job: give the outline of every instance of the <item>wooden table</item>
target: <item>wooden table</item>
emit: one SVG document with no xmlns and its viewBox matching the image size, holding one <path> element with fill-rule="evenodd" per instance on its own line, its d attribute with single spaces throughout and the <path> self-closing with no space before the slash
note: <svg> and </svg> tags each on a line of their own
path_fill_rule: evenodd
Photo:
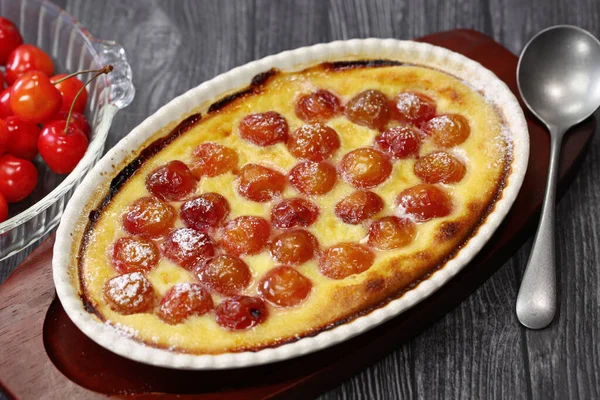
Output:
<svg viewBox="0 0 600 400">
<path fill-rule="evenodd" d="M 126 48 L 133 70 L 137 93 L 134 103 L 116 117 L 106 147 L 111 147 L 146 117 L 175 96 L 204 81 L 235 66 L 281 51 L 315 43 L 359 37 L 391 37 L 405 39 L 460 27 L 476 29 L 490 35 L 517 54 L 534 32 L 552 24 L 568 23 L 580 26 L 600 37 L 600 3 L 596 0 L 563 1 L 559 0 L 409 1 L 374 0 L 248 1 L 239 0 L 185 1 L 55 1 L 74 15 L 98 38 L 116 40 Z M 559 206 L 557 215 L 560 306 L 556 322 L 543 331 L 529 331 L 519 325 L 514 314 L 514 302 L 530 246 L 526 246 L 476 292 L 458 307 L 429 329 L 376 364 L 324 395 L 322 399 L 353 398 L 532 398 L 600 398 L 600 245 L 600 215 L 594 205 L 600 196 L 600 181 L 593 173 L 600 168 L 600 142 L 594 138 L 584 167 Z M 0 282 L 24 258 L 25 253 L 0 264 Z"/>
</svg>

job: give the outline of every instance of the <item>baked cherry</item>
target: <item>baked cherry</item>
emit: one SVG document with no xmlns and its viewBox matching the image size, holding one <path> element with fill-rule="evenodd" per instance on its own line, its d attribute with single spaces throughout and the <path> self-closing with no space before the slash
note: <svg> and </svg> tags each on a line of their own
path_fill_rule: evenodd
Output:
<svg viewBox="0 0 600 400">
<path fill-rule="evenodd" d="M 431 136 L 435 144 L 442 147 L 452 147 L 463 143 L 470 136 L 470 128 L 468 120 L 464 116 L 457 114 L 447 114 L 435 117 L 426 122 L 423 126 L 423 130 L 427 135 Z"/>
<path fill-rule="evenodd" d="M 390 175 L 392 171 L 392 165 L 389 159 L 383 154 L 375 149 L 367 148 L 359 148 L 346 154 L 340 162 L 340 168 L 342 176 L 346 181 L 357 188 L 361 189 L 372 188 L 384 182 Z"/>
<path fill-rule="evenodd" d="M 29 122 L 38 124 L 47 121 L 57 113 L 61 106 L 61 94 L 55 86 L 50 81 L 47 75 L 39 71 L 30 71 L 19 76 L 11 87 L 10 102 L 11 109 L 14 114 Z"/>
<path fill-rule="evenodd" d="M 250 284 L 252 277 L 252 273 L 246 263 L 239 258 L 231 255 L 219 255 L 207 261 L 198 271 L 198 275 L 200 282 L 213 291 L 222 295 L 231 296 L 238 294 Z"/>
<path fill-rule="evenodd" d="M 353 97 L 348 103 L 345 108 L 345 114 L 348 119 L 356 124 L 365 126 L 374 129 L 379 129 L 383 128 L 390 118 L 390 112 L 386 96 L 381 92 L 377 90 L 366 90 Z"/>
<path fill-rule="evenodd" d="M 157 238 L 166 235 L 171 229 L 175 223 L 176 215 L 175 209 L 167 203 L 160 200 L 155 197 L 148 196 L 139 199 L 130 205 L 123 217 L 123 226 L 125 230 L 131 234 L 149 238 Z"/>
<path fill-rule="evenodd" d="M 66 74 L 61 74 L 50 77 L 50 80 L 62 96 L 62 100 L 60 110 L 68 113 L 72 105 L 74 112 L 84 113 L 86 107 L 88 94 L 86 89 L 84 87 L 84 83 L 74 76 L 65 79 L 63 79 L 70 75 Z M 82 93 L 77 97 L 77 94 L 83 87 Z M 75 100 L 76 96 L 78 100 Z"/>
<path fill-rule="evenodd" d="M 318 268 L 323 275 L 332 279 L 342 279 L 352 275 L 362 273 L 371 267 L 374 261 L 375 257 L 374 253 L 365 246 L 355 243 L 345 242 L 332 246 L 325 250 L 320 258 Z"/>
<path fill-rule="evenodd" d="M 2 194 L 0 192 L 0 224 L 8 219 L 8 205 L 6 200 Z"/>
<path fill-rule="evenodd" d="M 90 125 L 86 118 L 83 114 L 76 112 L 71 113 L 70 123 L 78 128 L 85 134 L 88 139 L 90 138 L 91 130 Z M 51 118 L 48 122 L 59 121 L 65 121 L 65 124 L 68 117 L 68 112 L 63 111 L 59 111 L 55 116 Z"/>
<path fill-rule="evenodd" d="M 215 247 L 211 239 L 206 233 L 197 231 L 190 228 L 180 228 L 174 230 L 167 236 L 162 244 L 162 252 L 168 259 L 181 266 L 191 270 L 192 269 L 208 259 L 214 256 L 215 251 Z"/>
<path fill-rule="evenodd" d="M 397 94 L 393 100 L 392 116 L 396 119 L 403 121 L 417 123 L 430 119 L 436 114 L 436 104 L 434 100 L 428 96 L 422 93 L 408 91 Z"/>
<path fill-rule="evenodd" d="M 339 114 L 342 108 L 339 98 L 332 93 L 326 90 L 320 89 L 315 92 L 301 96 L 297 101 L 295 107 L 296 115 L 301 119 L 306 122 L 312 123 L 317 122 L 325 122 Z"/>
<path fill-rule="evenodd" d="M 297 165 L 291 169 L 289 176 L 289 180 L 293 187 L 301 193 L 309 195 L 321 195 L 327 193 L 332 190 L 337 180 L 337 175 L 336 168 L 332 165 L 326 162 L 319 162 L 307 161 Z"/>
<path fill-rule="evenodd" d="M 203 143 L 195 148 L 193 153 L 194 157 L 194 162 L 192 168 L 193 174 L 199 179 L 204 176 L 211 177 L 217 176 L 229 171 L 233 170 L 237 167 L 238 161 L 238 156 L 235 151 L 227 147 L 214 143 Z"/>
<path fill-rule="evenodd" d="M 397 200 L 397 204 L 404 209 L 406 213 L 411 215 L 416 221 L 427 221 L 433 218 L 448 216 L 452 211 L 452 200 L 449 194 L 444 190 L 436 185 L 428 184 L 420 184 L 406 189 L 400 193 Z"/>
<path fill-rule="evenodd" d="M 14 203 L 22 200 L 31 194 L 37 185 L 38 177 L 38 173 L 34 164 L 27 160 L 13 156 L 14 155 L 5 154 L 0 157 L 0 192 L 8 203 Z"/>
<path fill-rule="evenodd" d="M 160 260 L 160 255 L 158 247 L 151 241 L 143 238 L 129 237 L 121 237 L 112 245 L 110 254 L 112 263 L 116 270 L 120 273 L 128 273 L 136 271 L 145 272 L 149 272 L 153 267 L 157 265 Z"/>
<path fill-rule="evenodd" d="M 241 137 L 259 146 L 267 146 L 275 144 L 279 142 L 285 142 L 288 134 L 288 125 L 286 119 L 280 114 L 273 111 L 263 113 L 253 114 L 244 117 L 239 125 L 239 133 Z"/>
<path fill-rule="evenodd" d="M 148 312 L 152 310 L 154 303 L 154 290 L 152 285 L 148 279 L 140 272 L 134 272 L 121 275 L 112 278 L 105 283 L 103 290 L 104 297 L 110 308 L 119 313 L 124 315 Z"/>
<path fill-rule="evenodd" d="M 313 224 L 319 216 L 319 209 L 317 205 L 308 200 L 300 198 L 293 198 L 291 199 L 285 199 L 274 206 L 271 212 L 271 222 L 273 226 L 279 229 L 288 229 L 296 227 L 307 227 Z"/>
<path fill-rule="evenodd" d="M 205 193 L 195 198 L 187 201 L 182 206 L 180 212 L 181 218 L 186 226 L 200 231 L 216 227 L 224 221 L 228 215 L 230 210 L 229 204 L 226 198 L 217 193 Z"/>
<path fill-rule="evenodd" d="M 336 216 L 346 223 L 354 225 L 358 224 L 372 217 L 378 213 L 383 209 L 384 203 L 380 196 L 372 192 L 360 190 L 354 192 L 346 197 L 336 204 L 335 211 Z"/>
<path fill-rule="evenodd" d="M 11 88 L 6 88 L 0 92 L 0 118 L 5 118 L 9 116 L 13 115 L 13 113 L 10 107 L 10 96 Z"/>
<path fill-rule="evenodd" d="M 88 140 L 86 135 L 77 127 L 73 124 L 67 124 L 67 121 L 55 121 L 45 125 L 38 139 L 38 151 L 51 170 L 58 174 L 66 174 L 72 172 L 86 153 L 88 145 Z"/>
<path fill-rule="evenodd" d="M 298 229 L 281 233 L 272 240 L 270 246 L 270 250 L 274 260 L 283 264 L 290 264 L 294 265 L 304 263 L 313 258 L 318 248 L 318 242 L 315 236 L 305 230 Z"/>
<path fill-rule="evenodd" d="M 174 160 L 153 170 L 146 178 L 145 183 L 146 187 L 151 194 L 161 199 L 172 201 L 179 201 L 186 198 L 196 190 L 197 181 L 185 163 L 178 160 Z"/>
<path fill-rule="evenodd" d="M 40 128 L 34 123 L 28 122 L 16 116 L 10 116 L 5 119 L 8 131 L 8 140 L 6 152 L 15 156 L 32 161 L 38 153 L 38 139 L 41 132 Z"/>
<path fill-rule="evenodd" d="M 258 291 L 261 297 L 274 306 L 286 308 L 295 306 L 299 304 L 308 297 L 312 289 L 312 281 L 293 268 L 288 266 L 281 266 L 272 269 L 265 274 L 258 284 Z"/>
<path fill-rule="evenodd" d="M 15 24 L 11 21 L 3 17 L 0 17 L 0 65 L 5 65 L 11 52 L 24 42 L 23 41 L 19 31 Z"/>
<path fill-rule="evenodd" d="M 203 315 L 212 310 L 214 306 L 212 298 L 208 292 L 198 283 L 178 283 L 172 287 L 165 293 L 160 302 L 157 312 L 158 317 L 170 324 L 178 324 L 190 317 Z"/>
<path fill-rule="evenodd" d="M 418 159 L 414 166 L 414 171 L 415 175 L 425 182 L 428 183 L 455 183 L 461 181 L 466 172 L 466 168 L 463 162 L 445 151 L 438 151 L 427 155 Z"/>
<path fill-rule="evenodd" d="M 252 201 L 259 202 L 266 202 L 279 195 L 283 192 L 287 180 L 285 176 L 279 172 L 267 167 L 257 164 L 247 164 L 239 170 L 238 180 L 238 191 L 240 195 Z"/>
<path fill-rule="evenodd" d="M 260 217 L 252 216 L 241 216 L 231 221 L 224 227 L 220 242 L 220 245 L 229 253 L 237 256 L 247 254 L 257 254 L 267 245 L 271 228 L 269 222 Z"/>
<path fill-rule="evenodd" d="M 334 152 L 340 148 L 340 141 L 337 132 L 331 127 L 317 123 L 318 124 L 304 125 L 299 128 L 290 135 L 286 143 L 288 149 L 293 156 L 300 159 L 305 159 L 313 161 L 321 161 L 330 157 Z"/>
<path fill-rule="evenodd" d="M 399 218 L 395 216 L 388 216 L 377 220 L 373 221 L 369 228 L 368 244 L 380 250 L 389 250 L 399 248 L 408 245 L 414 239 L 416 231 L 416 224 L 407 218 Z"/>
<path fill-rule="evenodd" d="M 31 44 L 21 44 L 12 51 L 7 59 L 6 68 L 6 81 L 11 85 L 22 75 L 31 71 L 39 71 L 43 73 L 48 77 L 52 76 L 54 70 L 54 66 L 50 56 L 41 49 Z"/>
<path fill-rule="evenodd" d="M 241 296 L 234 296 L 234 297 L 226 299 L 217 306 L 215 314 L 216 322 L 221 326 L 230 330 L 243 330 L 251 328 L 265 321 L 268 316 L 268 311 L 266 305 L 262 299 L 257 297 Z"/>
<path fill-rule="evenodd" d="M 417 128 L 411 125 L 400 125 L 386 130 L 375 138 L 375 142 L 382 151 L 392 157 L 398 159 L 403 159 L 418 154 L 421 140 L 421 133 Z"/>
</svg>

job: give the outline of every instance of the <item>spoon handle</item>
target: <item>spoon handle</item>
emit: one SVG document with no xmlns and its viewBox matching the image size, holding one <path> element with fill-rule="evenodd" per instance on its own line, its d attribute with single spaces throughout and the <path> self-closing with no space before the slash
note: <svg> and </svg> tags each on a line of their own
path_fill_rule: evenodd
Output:
<svg viewBox="0 0 600 400">
<path fill-rule="evenodd" d="M 555 222 L 555 198 L 559 159 L 562 137 L 562 131 L 552 131 L 556 128 L 551 128 L 551 138 L 550 161 L 545 194 L 540 221 L 531 252 L 521 284 L 516 303 L 516 311 L 519 321 L 525 326 L 532 329 L 540 329 L 549 325 L 554 317 L 556 309 L 556 285 L 555 234 L 554 230 Z"/>
</svg>

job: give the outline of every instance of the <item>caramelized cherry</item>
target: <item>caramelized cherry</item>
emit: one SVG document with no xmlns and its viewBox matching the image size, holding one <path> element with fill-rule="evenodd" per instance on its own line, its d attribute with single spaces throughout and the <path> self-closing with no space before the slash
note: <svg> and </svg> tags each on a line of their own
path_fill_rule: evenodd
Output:
<svg viewBox="0 0 600 400">
<path fill-rule="evenodd" d="M 301 193 L 309 195 L 321 195 L 327 193 L 332 190 L 337 180 L 337 173 L 335 167 L 326 162 L 319 162 L 307 161 L 294 166 L 289 174 L 290 183 Z"/>
<path fill-rule="evenodd" d="M 304 95 L 297 100 L 295 110 L 298 117 L 304 121 L 309 123 L 318 122 L 325 122 L 338 114 L 342 109 L 339 98 L 332 93 L 326 90 L 321 89 L 310 94 Z"/>
<path fill-rule="evenodd" d="M 414 171 L 415 175 L 425 182 L 428 183 L 455 183 L 461 181 L 466 172 L 466 167 L 459 159 L 444 151 L 439 151 L 420 158 L 414 165 Z"/>
<path fill-rule="evenodd" d="M 297 129 L 294 133 L 289 136 L 286 144 L 288 149 L 293 156 L 300 159 L 305 159 L 313 161 L 321 161 L 330 157 L 334 152 L 340 148 L 340 141 L 337 132 L 331 127 L 317 123 L 312 125 L 305 125 Z"/>
<path fill-rule="evenodd" d="M 392 171 L 392 165 L 388 158 L 379 151 L 369 148 L 360 148 L 346 154 L 340 162 L 340 168 L 342 176 L 347 182 L 360 189 L 372 188 L 384 182 L 390 175 Z"/>
<path fill-rule="evenodd" d="M 297 305 L 307 298 L 312 289 L 312 285 L 311 281 L 295 269 L 288 266 L 281 266 L 272 269 L 265 274 L 258 284 L 258 291 L 261 297 L 273 305 L 279 307 L 292 307 Z"/>
<path fill-rule="evenodd" d="M 430 119 L 436 114 L 436 104 L 434 100 L 427 95 L 417 92 L 411 92 L 409 91 L 400 93 L 394 98 L 392 114 L 397 120 L 418 123 Z"/>
<path fill-rule="evenodd" d="M 253 114 L 244 117 L 239 125 L 239 133 L 241 137 L 259 146 L 267 146 L 275 144 L 279 142 L 283 142 L 287 139 L 288 131 L 288 125 L 286 119 L 280 114 L 273 111 L 263 113 Z"/>
<path fill-rule="evenodd" d="M 318 248 L 318 242 L 315 236 L 304 230 L 293 230 L 282 233 L 274 238 L 270 245 L 270 251 L 275 261 L 284 264 L 301 264 L 313 258 Z"/>
<path fill-rule="evenodd" d="M 319 270 L 323 275 L 332 279 L 342 279 L 352 275 L 361 273 L 370 268 L 374 261 L 375 257 L 374 253 L 365 246 L 357 243 L 351 243 L 348 242 L 335 245 L 325 250 L 319 261 Z"/>
<path fill-rule="evenodd" d="M 200 281 L 211 290 L 220 294 L 228 296 L 236 295 L 248 286 L 252 278 L 252 274 L 247 264 L 237 257 L 229 255 L 219 255 L 209 260 L 199 269 L 198 274 Z"/>
<path fill-rule="evenodd" d="M 434 142 L 439 146 L 446 147 L 450 147 L 458 145 L 464 142 L 470 136 L 470 128 L 468 120 L 464 116 L 457 114 L 448 114 L 435 117 L 429 120 L 423 127 L 424 132 L 432 137 Z"/>
<path fill-rule="evenodd" d="M 366 126 L 372 129 L 381 129 L 389 121 L 390 115 L 387 97 L 381 92 L 377 90 L 366 90 L 353 97 L 346 106 L 345 110 L 345 114 L 348 119 L 356 124 Z"/>
<path fill-rule="evenodd" d="M 229 204 L 226 198 L 219 194 L 210 192 L 212 193 L 205 193 L 193 199 L 187 201 L 181 206 L 180 213 L 181 218 L 186 226 L 200 231 L 216 227 L 224 221 L 230 212 Z"/>
<path fill-rule="evenodd" d="M 418 154 L 421 140 L 421 133 L 417 128 L 411 125 L 401 125 L 386 130 L 375 138 L 375 142 L 382 151 L 392 157 L 398 159 L 403 159 Z"/>
<path fill-rule="evenodd" d="M 269 201 L 274 197 L 280 195 L 284 190 L 286 183 L 286 179 L 284 175 L 277 171 L 258 164 L 246 164 L 239 172 L 238 192 L 244 197 L 255 202 L 265 202 Z"/>
<path fill-rule="evenodd" d="M 274 206 L 271 212 L 271 222 L 273 226 L 279 229 L 288 229 L 296 227 L 307 227 L 313 224 L 316 220 L 318 218 L 319 212 L 318 206 L 312 202 L 308 200 L 300 198 L 284 199 Z"/>
<path fill-rule="evenodd" d="M 195 177 L 199 179 L 204 176 L 210 177 L 214 177 L 235 169 L 238 163 L 238 155 L 234 150 L 216 143 L 203 143 L 195 148 L 193 153 L 194 157 L 194 163 L 192 167 L 192 172 Z"/>
<path fill-rule="evenodd" d="M 257 297 L 239 296 L 226 299 L 216 307 L 216 320 L 219 325 L 230 330 L 241 330 L 248 329 L 265 321 L 268 316 L 268 311 L 263 300 Z"/>
<path fill-rule="evenodd" d="M 176 217 L 175 209 L 170 205 L 154 197 L 143 197 L 131 204 L 127 211 L 123 216 L 123 226 L 125 230 L 131 234 L 152 238 L 156 238 L 167 234 L 174 224 Z"/>
<path fill-rule="evenodd" d="M 448 216 L 452 210 L 452 200 L 449 194 L 439 187 L 431 184 L 420 184 L 404 190 L 398 197 L 397 202 L 400 207 L 404 208 L 405 212 L 412 215 L 415 220 L 420 221 L 427 221 L 433 218 Z"/>
<path fill-rule="evenodd" d="M 162 252 L 167 258 L 179 265 L 188 269 L 191 269 L 214 255 L 215 251 L 215 247 L 211 239 L 206 233 L 197 231 L 189 228 L 180 228 L 171 232 L 162 244 Z"/>
<path fill-rule="evenodd" d="M 154 291 L 152 285 L 144 275 L 140 272 L 133 272 L 114 277 L 106 282 L 103 289 L 104 298 L 112 310 L 124 315 L 147 312 L 151 310 L 154 304 Z"/>
<path fill-rule="evenodd" d="M 375 193 L 368 191 L 355 191 L 335 205 L 335 213 L 343 222 L 354 225 L 358 224 L 372 217 L 381 211 L 384 205 L 383 200 Z"/>
<path fill-rule="evenodd" d="M 123 237 L 117 240 L 113 245 L 111 249 L 111 261 L 116 270 L 120 273 L 127 273 L 136 271 L 147 272 L 157 265 L 160 260 L 160 254 L 158 248 L 152 241 L 143 238 Z"/>
<path fill-rule="evenodd" d="M 174 160 L 152 171 L 147 177 L 145 182 L 147 190 L 158 198 L 166 200 L 175 201 L 182 200 L 195 191 L 197 183 L 196 179 L 192 174 L 186 164 L 178 160 Z"/>
<path fill-rule="evenodd" d="M 241 216 L 229 222 L 224 229 L 221 237 L 220 244 L 227 252 L 235 255 L 252 254 L 259 253 L 267 244 L 270 233 L 270 224 L 265 219 L 254 216 Z"/>
<path fill-rule="evenodd" d="M 199 284 L 193 283 L 180 283 L 172 287 L 165 293 L 160 302 L 157 313 L 158 317 L 170 324 L 179 324 L 189 317 L 202 315 L 212 310 L 214 306 L 212 298 L 208 292 Z"/>
<path fill-rule="evenodd" d="M 393 216 L 387 216 L 375 221 L 370 225 L 368 241 L 369 245 L 380 250 L 389 250 L 405 246 L 413 241 L 416 231 L 416 227 L 415 223 L 405 218 L 400 218 Z"/>
</svg>

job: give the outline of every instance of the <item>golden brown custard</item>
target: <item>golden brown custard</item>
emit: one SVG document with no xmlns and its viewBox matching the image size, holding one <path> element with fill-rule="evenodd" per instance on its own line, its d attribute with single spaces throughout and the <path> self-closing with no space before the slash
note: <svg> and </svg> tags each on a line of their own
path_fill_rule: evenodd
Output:
<svg viewBox="0 0 600 400">
<path fill-rule="evenodd" d="M 160 132 L 123 166 L 109 188 L 101 188 L 82 234 L 77 261 L 81 295 L 90 313 L 148 345 L 199 354 L 214 354 L 270 347 L 316 333 L 365 314 L 399 296 L 445 264 L 476 231 L 500 197 L 512 154 L 500 116 L 481 94 L 453 76 L 430 68 L 387 62 L 358 62 L 325 63 L 299 72 L 270 71 L 257 77 L 250 87 L 202 108 L 169 133 Z"/>
</svg>

